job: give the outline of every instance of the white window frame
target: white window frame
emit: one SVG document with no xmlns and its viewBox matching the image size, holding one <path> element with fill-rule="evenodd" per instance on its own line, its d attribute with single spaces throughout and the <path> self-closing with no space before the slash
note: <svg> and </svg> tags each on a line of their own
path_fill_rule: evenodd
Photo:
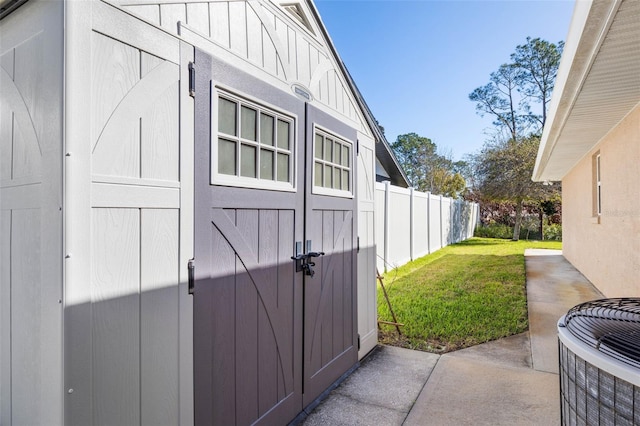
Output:
<svg viewBox="0 0 640 426">
<path fill-rule="evenodd" d="M 351 141 L 317 125 L 314 125 L 312 140 L 311 153 L 312 164 L 308 166 L 311 167 L 311 176 L 312 192 L 313 194 L 339 197 L 346 198 L 354 198 L 354 177 L 356 158 L 356 144 L 352 141 Z M 316 143 L 316 134 L 321 133 L 326 137 L 336 140 L 343 145 L 348 145 L 350 150 L 349 169 L 349 189 L 348 191 L 329 188 L 315 185 L 315 169 L 316 159 L 315 155 Z M 330 165 L 336 165 L 336 163 L 331 162 Z M 321 160 L 324 165 L 324 160 Z"/>
<path fill-rule="evenodd" d="M 239 95 L 223 87 L 215 87 L 211 99 L 211 136 L 210 183 L 214 185 L 291 192 L 296 192 L 297 170 L 297 148 L 296 144 L 297 124 L 297 117 L 293 114 L 284 111 L 279 108 L 244 95 Z M 258 141 L 252 141 L 241 138 L 241 111 L 243 105 L 257 111 L 256 139 L 259 139 L 260 131 L 260 112 L 273 117 L 275 128 L 279 119 L 289 123 L 289 151 L 277 147 L 277 139 L 274 139 L 273 153 L 275 161 L 278 152 L 287 152 L 289 156 L 289 182 L 274 180 L 260 179 L 259 176 L 254 178 L 240 175 L 241 166 L 240 151 L 243 143 L 256 146 L 256 172 L 260 171 L 260 146 L 272 148 L 270 145 L 262 144 Z M 218 142 L 219 138 L 237 141 L 236 154 L 238 159 L 236 175 L 223 174 L 218 171 Z M 219 132 L 218 127 L 218 108 L 220 97 L 237 103 L 236 137 Z M 274 173 L 277 177 L 277 167 L 274 166 Z"/>
</svg>

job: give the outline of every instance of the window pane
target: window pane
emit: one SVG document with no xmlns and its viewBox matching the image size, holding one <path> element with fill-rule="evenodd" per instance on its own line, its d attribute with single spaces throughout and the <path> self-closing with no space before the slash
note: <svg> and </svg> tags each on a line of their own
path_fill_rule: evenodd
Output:
<svg viewBox="0 0 640 426">
<path fill-rule="evenodd" d="M 320 159 L 324 158 L 323 157 L 323 139 L 322 135 L 316 134 L 315 137 L 315 158 Z"/>
<path fill-rule="evenodd" d="M 290 124 L 287 122 L 282 120 L 278 120 L 277 129 L 277 144 L 279 148 L 285 149 L 289 150 L 289 130 Z"/>
<path fill-rule="evenodd" d="M 218 139 L 218 172 L 222 174 L 232 175 L 236 175 L 236 142 L 230 141 L 223 139 Z"/>
<path fill-rule="evenodd" d="M 333 188 L 336 189 L 341 189 L 341 169 L 337 168 L 334 168 L 334 177 Z"/>
<path fill-rule="evenodd" d="M 324 184 L 323 186 L 327 188 L 332 188 L 332 178 L 333 176 L 332 167 L 328 165 L 325 165 L 324 176 Z"/>
<path fill-rule="evenodd" d="M 345 170 L 343 170 L 342 173 L 342 190 L 348 191 L 350 190 L 349 185 L 349 171 Z"/>
<path fill-rule="evenodd" d="M 274 156 L 274 152 L 266 149 L 261 149 L 260 154 L 260 178 L 263 179 L 273 180 L 273 162 Z"/>
<path fill-rule="evenodd" d="M 289 173 L 289 155 L 287 154 L 278 153 L 277 160 L 277 180 L 283 182 L 290 182 Z"/>
<path fill-rule="evenodd" d="M 331 162 L 332 160 L 332 153 L 333 141 L 330 139 L 326 138 L 325 140 L 324 149 L 324 160 L 327 161 Z"/>
<path fill-rule="evenodd" d="M 236 112 L 237 104 L 234 102 L 223 98 L 219 98 L 218 115 L 218 131 L 231 135 L 236 136 L 236 119 L 237 115 Z"/>
<path fill-rule="evenodd" d="M 317 186 L 322 187 L 323 183 L 323 174 L 322 176 L 323 169 L 323 165 L 320 163 L 315 162 L 315 173 L 314 182 L 315 186 Z"/>
<path fill-rule="evenodd" d="M 241 137 L 249 140 L 256 141 L 256 111 L 248 107 L 242 106 L 241 111 L 241 127 L 242 125 Z"/>
<path fill-rule="evenodd" d="M 334 142 L 334 157 L 333 162 L 336 164 L 341 164 L 341 145 L 339 142 L 335 141 Z"/>
<path fill-rule="evenodd" d="M 261 113 L 260 130 L 260 142 L 263 144 L 273 146 L 274 144 L 273 136 L 274 124 L 274 118 L 268 115 L 262 114 Z"/>
<path fill-rule="evenodd" d="M 248 145 L 242 144 L 241 147 L 241 176 L 256 178 L 256 147 Z"/>
<path fill-rule="evenodd" d="M 342 165 L 347 167 L 349 166 L 350 158 L 350 150 L 348 146 L 347 145 L 343 145 L 342 148 Z"/>
</svg>

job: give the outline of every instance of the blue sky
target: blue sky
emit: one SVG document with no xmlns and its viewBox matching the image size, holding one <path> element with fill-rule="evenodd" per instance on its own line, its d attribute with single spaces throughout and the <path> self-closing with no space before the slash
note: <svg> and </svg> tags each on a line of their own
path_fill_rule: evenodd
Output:
<svg viewBox="0 0 640 426">
<path fill-rule="evenodd" d="M 476 88 L 488 83 L 490 73 L 509 60 L 517 45 L 526 43 L 526 36 L 542 38 L 551 42 L 565 40 L 568 31 L 574 4 L 574 0 L 504 0 L 500 1 L 478 0 L 424 0 L 420 1 L 390 0 L 315 0 L 317 8 L 339 53 L 376 118 L 385 129 L 387 139 L 393 144 L 398 135 L 413 132 L 431 138 L 442 152 L 450 152 L 457 161 L 468 153 L 477 152 L 487 138 L 486 132 L 491 126 L 491 118 L 476 115 L 474 103 L 468 100 L 468 95 Z"/>
</svg>

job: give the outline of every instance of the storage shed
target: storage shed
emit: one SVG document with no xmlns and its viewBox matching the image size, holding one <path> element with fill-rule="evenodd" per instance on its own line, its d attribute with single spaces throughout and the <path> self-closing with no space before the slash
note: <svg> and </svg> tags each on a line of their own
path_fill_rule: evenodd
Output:
<svg viewBox="0 0 640 426">
<path fill-rule="evenodd" d="M 377 150 L 388 175 L 402 181 L 404 176 L 333 46 L 312 1 L 238 1 L 75 1 L 1 0 L 0 13 L 0 424 L 133 425 L 288 423 L 376 345 L 374 213 Z"/>
</svg>

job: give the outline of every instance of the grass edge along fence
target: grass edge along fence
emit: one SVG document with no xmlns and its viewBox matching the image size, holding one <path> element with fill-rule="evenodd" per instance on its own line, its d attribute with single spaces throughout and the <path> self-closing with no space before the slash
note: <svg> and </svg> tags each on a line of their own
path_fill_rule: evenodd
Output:
<svg viewBox="0 0 640 426">
<path fill-rule="evenodd" d="M 392 305 L 399 322 L 403 323 L 402 336 L 398 336 L 394 328 L 383 325 L 379 332 L 380 343 L 437 353 L 444 353 L 524 332 L 528 327 L 524 250 L 530 248 L 562 249 L 561 241 L 516 241 L 475 237 L 462 242 L 451 245 L 386 273 L 384 282 Z M 380 320 L 390 320 L 391 317 L 383 295 L 378 287 L 378 314 Z"/>
<path fill-rule="evenodd" d="M 408 262 L 434 252 L 448 245 L 462 241 L 472 237 L 479 218 L 479 204 L 418 191 L 411 188 L 401 188 L 387 182 L 375 184 L 375 241 L 377 249 L 377 267 L 380 272 L 391 270 Z"/>
</svg>

